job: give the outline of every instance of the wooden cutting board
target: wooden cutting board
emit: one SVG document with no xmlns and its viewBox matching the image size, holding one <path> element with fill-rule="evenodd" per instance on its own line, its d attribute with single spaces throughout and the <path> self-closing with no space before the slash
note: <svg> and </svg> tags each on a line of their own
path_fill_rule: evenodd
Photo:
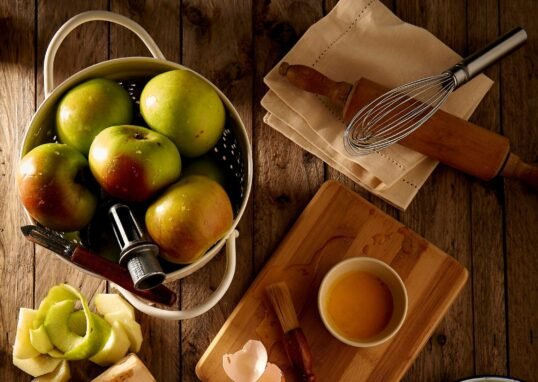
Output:
<svg viewBox="0 0 538 382">
<path fill-rule="evenodd" d="M 222 369 L 222 355 L 237 351 L 250 339 L 260 339 L 268 349 L 270 362 L 277 364 L 284 371 L 286 382 L 297 381 L 280 341 L 282 333 L 277 319 L 264 293 L 265 287 L 272 282 L 285 281 L 290 289 L 301 325 L 311 348 L 315 373 L 318 381 L 388 381 L 399 380 L 410 366 L 466 282 L 469 272 L 451 257 L 338 182 L 328 181 L 321 187 L 223 326 L 197 364 L 196 372 L 201 381 L 220 382 L 229 380 Z M 409 303 L 408 315 L 400 331 L 389 341 L 376 347 L 365 349 L 350 347 L 336 340 L 324 327 L 317 309 L 317 293 L 322 279 L 331 267 L 343 259 L 354 256 L 371 256 L 390 264 L 402 278 L 408 291 Z"/>
</svg>

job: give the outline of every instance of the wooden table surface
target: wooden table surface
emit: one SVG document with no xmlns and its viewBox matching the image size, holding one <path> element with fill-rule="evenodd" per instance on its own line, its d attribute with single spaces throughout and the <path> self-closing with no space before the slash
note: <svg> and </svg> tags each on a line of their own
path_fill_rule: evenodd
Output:
<svg viewBox="0 0 538 382">
<path fill-rule="evenodd" d="M 11 365 L 11 348 L 14 340 L 18 308 L 36 306 L 52 285 L 65 281 L 81 288 L 88 297 L 107 288 L 106 283 L 80 273 L 24 239 L 18 228 L 26 220 L 16 192 L 15 179 L 17 155 L 26 125 L 43 98 L 43 56 L 53 33 L 71 16 L 89 9 L 107 9 L 135 19 L 152 35 L 168 59 L 187 65 L 211 79 L 234 102 L 253 139 L 255 173 L 251 201 L 240 225 L 238 269 L 232 287 L 218 306 L 199 318 L 182 322 L 163 321 L 140 315 L 145 341 L 140 355 L 159 381 L 195 381 L 195 364 L 233 308 L 313 194 L 326 179 L 338 179 L 364 195 L 368 195 L 349 180 L 262 123 L 264 111 L 258 102 L 266 91 L 262 78 L 295 43 L 302 33 L 334 6 L 334 1 L 313 0 L 303 1 L 184 0 L 180 1 L 62 0 L 30 1 L 0 0 L 0 280 L 0 381 L 22 381 L 31 379 Z M 507 374 L 529 381 L 538 380 L 538 196 L 513 181 L 481 182 L 440 165 L 406 212 L 399 212 L 373 196 L 367 198 L 460 261 L 470 270 L 470 280 L 404 379 L 408 381 L 449 381 L 475 374 Z M 519 24 L 530 34 L 526 46 L 486 72 L 496 82 L 471 120 L 509 137 L 514 151 L 529 161 L 538 161 L 538 2 L 534 0 L 433 1 L 423 0 L 387 0 L 383 1 L 403 20 L 427 28 L 463 56 Z M 80 27 L 63 44 L 56 59 L 56 83 L 89 65 L 111 58 L 149 54 L 133 34 L 119 27 L 99 22 Z M 222 255 L 196 274 L 175 285 L 183 308 L 204 300 L 219 283 L 225 261 Z"/>
</svg>

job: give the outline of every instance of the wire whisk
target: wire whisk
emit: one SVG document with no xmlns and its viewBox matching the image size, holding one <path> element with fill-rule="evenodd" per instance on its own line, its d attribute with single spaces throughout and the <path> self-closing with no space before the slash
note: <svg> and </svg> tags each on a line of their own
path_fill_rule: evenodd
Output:
<svg viewBox="0 0 538 382">
<path fill-rule="evenodd" d="M 417 80 L 400 86 L 384 94 L 372 101 L 357 112 L 347 126 L 344 135 L 344 145 L 349 153 L 355 155 L 366 155 L 383 149 L 399 141 L 409 135 L 423 124 L 444 104 L 451 93 L 495 62 L 508 54 L 523 44 L 527 38 L 526 32 L 521 28 L 516 28 L 441 74 Z"/>
</svg>

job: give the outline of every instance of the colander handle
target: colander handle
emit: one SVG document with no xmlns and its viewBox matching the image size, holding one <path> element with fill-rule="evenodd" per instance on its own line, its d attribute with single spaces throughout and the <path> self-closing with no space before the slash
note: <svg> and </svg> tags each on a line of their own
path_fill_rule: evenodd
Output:
<svg viewBox="0 0 538 382">
<path fill-rule="evenodd" d="M 53 66 L 55 57 L 59 47 L 69 33 L 82 24 L 93 21 L 106 21 L 121 25 L 130 30 L 137 35 L 148 49 L 154 58 L 165 60 L 165 57 L 155 42 L 151 37 L 146 30 L 142 28 L 139 24 L 126 17 L 113 12 L 103 11 L 87 11 L 74 16 L 61 26 L 55 34 L 48 45 L 44 60 L 44 86 L 45 96 L 48 96 L 52 91 L 54 87 L 53 74 Z"/>
<path fill-rule="evenodd" d="M 218 303 L 230 287 L 235 272 L 236 264 L 236 239 L 240 233 L 234 229 L 228 237 L 226 243 L 226 266 L 223 278 L 219 286 L 209 297 L 206 301 L 196 307 L 185 310 L 180 310 L 176 311 L 157 308 L 140 299 L 130 292 L 114 284 L 113 285 L 135 308 L 151 316 L 163 319 L 172 320 L 182 320 L 196 317 L 206 312 Z"/>
</svg>

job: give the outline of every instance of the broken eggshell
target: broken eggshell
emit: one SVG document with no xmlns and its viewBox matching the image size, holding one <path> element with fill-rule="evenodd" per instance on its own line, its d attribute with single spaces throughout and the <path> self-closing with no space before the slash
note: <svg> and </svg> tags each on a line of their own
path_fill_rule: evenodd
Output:
<svg viewBox="0 0 538 382">
<path fill-rule="evenodd" d="M 266 349 L 260 341 L 254 340 L 249 340 L 242 349 L 232 354 L 225 354 L 223 357 L 223 367 L 226 374 L 230 378 L 235 382 L 280 382 L 283 380 L 281 370 L 275 365 L 267 362 L 268 358 Z"/>
</svg>

